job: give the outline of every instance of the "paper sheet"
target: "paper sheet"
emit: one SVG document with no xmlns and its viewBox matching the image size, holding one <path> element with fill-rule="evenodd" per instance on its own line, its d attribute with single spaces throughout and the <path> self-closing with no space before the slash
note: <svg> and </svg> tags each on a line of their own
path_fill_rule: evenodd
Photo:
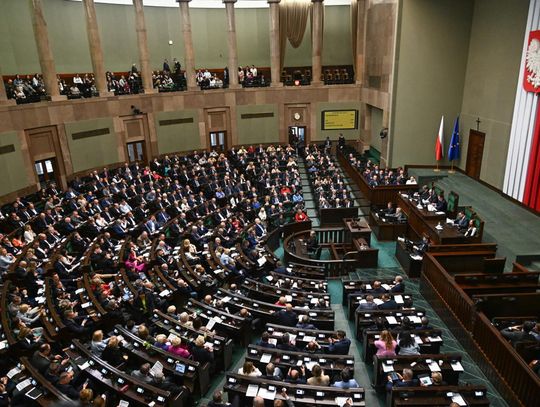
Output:
<svg viewBox="0 0 540 407">
<path fill-rule="evenodd" d="M 256 397 L 259 389 L 259 386 L 255 384 L 249 384 L 246 393 L 246 397 Z"/>
<path fill-rule="evenodd" d="M 271 361 L 272 357 L 272 355 L 270 354 L 263 354 L 260 359 L 260 362 L 263 363 L 269 363 Z"/>
</svg>

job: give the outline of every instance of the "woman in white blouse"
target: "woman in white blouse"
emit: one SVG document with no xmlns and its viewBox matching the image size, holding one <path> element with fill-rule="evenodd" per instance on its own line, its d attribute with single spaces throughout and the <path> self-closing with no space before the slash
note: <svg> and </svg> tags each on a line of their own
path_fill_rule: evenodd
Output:
<svg viewBox="0 0 540 407">
<path fill-rule="evenodd" d="M 23 235 L 25 244 L 28 244 L 34 241 L 36 234 L 32 229 L 30 224 L 26 224 L 24 228 L 24 233 Z"/>
</svg>

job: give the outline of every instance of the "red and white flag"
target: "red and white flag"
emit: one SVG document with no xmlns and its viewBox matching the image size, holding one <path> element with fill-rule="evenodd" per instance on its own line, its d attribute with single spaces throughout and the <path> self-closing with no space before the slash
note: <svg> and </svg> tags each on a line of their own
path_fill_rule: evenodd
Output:
<svg viewBox="0 0 540 407">
<path fill-rule="evenodd" d="M 444 138 L 443 134 L 444 122 L 444 116 L 442 116 L 439 131 L 437 137 L 435 149 L 436 156 L 436 160 L 439 161 L 444 157 Z"/>
</svg>

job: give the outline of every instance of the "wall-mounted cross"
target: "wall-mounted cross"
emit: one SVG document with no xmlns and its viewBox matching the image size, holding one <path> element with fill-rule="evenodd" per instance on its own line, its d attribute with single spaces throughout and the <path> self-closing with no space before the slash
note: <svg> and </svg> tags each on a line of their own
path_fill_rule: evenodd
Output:
<svg viewBox="0 0 540 407">
<path fill-rule="evenodd" d="M 480 118 L 478 117 L 476 121 L 477 127 L 477 131 L 479 131 L 479 127 L 481 122 Z"/>
</svg>

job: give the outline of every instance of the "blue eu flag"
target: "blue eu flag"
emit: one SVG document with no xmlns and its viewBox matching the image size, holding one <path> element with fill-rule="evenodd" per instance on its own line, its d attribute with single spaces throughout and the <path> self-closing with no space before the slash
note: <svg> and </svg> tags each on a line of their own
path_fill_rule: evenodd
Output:
<svg viewBox="0 0 540 407">
<path fill-rule="evenodd" d="M 459 116 L 458 116 L 455 121 L 454 129 L 452 135 L 448 152 L 448 161 L 452 161 L 459 158 L 460 154 L 459 133 Z"/>
</svg>

